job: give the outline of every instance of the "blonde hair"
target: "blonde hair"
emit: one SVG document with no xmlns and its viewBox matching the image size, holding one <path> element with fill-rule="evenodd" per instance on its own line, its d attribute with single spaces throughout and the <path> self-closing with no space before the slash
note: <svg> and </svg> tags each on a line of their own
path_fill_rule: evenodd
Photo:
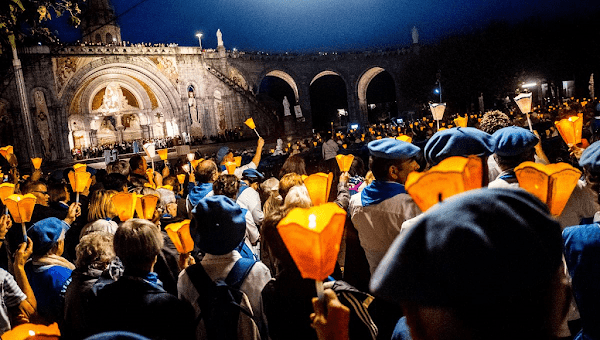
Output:
<svg viewBox="0 0 600 340">
<path fill-rule="evenodd" d="M 291 209 L 296 208 L 308 208 L 313 205 L 306 186 L 302 184 L 303 185 L 297 185 L 292 187 L 288 192 L 285 199 L 282 209 L 284 217 Z"/>
<path fill-rule="evenodd" d="M 88 234 L 82 237 L 79 243 L 76 247 L 76 259 L 75 264 L 77 268 L 90 268 L 104 270 L 115 257 L 115 253 L 113 247 L 113 235 L 107 232 L 97 231 Z"/>
<path fill-rule="evenodd" d="M 111 199 L 117 192 L 113 190 L 98 190 L 91 193 L 88 214 L 88 221 L 90 222 L 102 219 L 109 218 L 111 219 L 118 215 L 117 214 L 116 209 Z"/>
</svg>

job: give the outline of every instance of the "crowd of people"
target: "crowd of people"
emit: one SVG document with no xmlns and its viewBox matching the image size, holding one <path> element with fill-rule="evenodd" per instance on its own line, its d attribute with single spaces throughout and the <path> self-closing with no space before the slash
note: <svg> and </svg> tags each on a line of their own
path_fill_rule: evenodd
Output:
<svg viewBox="0 0 600 340">
<path fill-rule="evenodd" d="M 116 160 L 102 169 L 85 168 L 92 180 L 82 193 L 74 193 L 69 180 L 73 168 L 40 171 L 21 176 L 17 158 L 10 153 L 0 162 L 7 182 L 15 185 L 15 193 L 34 195 L 36 202 L 30 222 L 24 222 L 26 236 L 12 213 L 0 217 L 0 241 L 6 252 L 0 258 L 1 293 L 0 332 L 8 332 L 19 324 L 58 324 L 62 339 L 109 338 L 116 335 L 140 339 L 600 339 L 597 315 L 600 236 L 598 193 L 600 189 L 600 152 L 594 110 L 574 101 L 552 114 L 539 112 L 533 116 L 534 133 L 523 116 L 495 111 L 469 117 L 469 127 L 455 127 L 449 118 L 440 127 L 427 117 L 401 125 L 390 124 L 316 134 L 311 138 L 278 140 L 274 149 L 265 149 L 265 141 L 260 137 L 254 150 L 232 150 L 225 145 L 212 155 L 196 153 L 193 162 L 184 156 L 151 170 L 144 154 L 135 154 L 128 160 Z M 334 174 L 328 199 L 348 213 L 335 269 L 324 283 L 325 293 L 319 300 L 316 282 L 303 276 L 277 225 L 296 208 L 307 209 L 314 205 L 303 177 L 319 172 Z M 427 170 L 454 156 L 481 159 L 482 187 L 449 197 L 423 212 L 404 186 L 410 173 Z M 582 174 L 561 214 L 552 217 L 548 207 L 527 191 L 520 189 L 514 168 L 526 161 L 547 164 L 563 160 L 582 170 Z M 591 144 L 566 145 L 547 121 L 579 113 L 584 112 L 583 137 Z M 130 192 L 157 197 L 152 216 L 123 217 L 116 196 Z M 183 250 L 171 232 L 188 219 L 193 248 Z M 340 154 L 355 155 L 349 170 L 341 172 L 335 157 Z M 241 157 L 235 170 L 226 168 L 236 161 L 236 155 Z"/>
</svg>

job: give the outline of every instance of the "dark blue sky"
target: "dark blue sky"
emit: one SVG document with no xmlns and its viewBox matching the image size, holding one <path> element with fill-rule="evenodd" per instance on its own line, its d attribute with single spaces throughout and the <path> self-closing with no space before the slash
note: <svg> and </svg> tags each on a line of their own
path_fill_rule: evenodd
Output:
<svg viewBox="0 0 600 340">
<path fill-rule="evenodd" d="M 411 43 L 411 29 L 414 25 L 419 29 L 421 43 L 430 43 L 450 34 L 470 31 L 483 27 L 492 20 L 504 20 L 510 22 L 518 22 L 532 17 L 549 18 L 566 15 L 574 15 L 600 9 L 600 1 L 537 0 L 533 1 L 505 0 L 482 1 L 467 0 L 200 0 L 148 0 L 118 19 L 122 32 L 122 39 L 132 42 L 175 43 L 185 46 L 197 46 L 196 32 L 203 32 L 203 48 L 216 48 L 216 29 L 221 29 L 225 46 L 229 49 L 237 48 L 242 51 L 289 52 L 304 52 L 386 48 L 394 46 L 405 46 Z M 142 0 L 111 0 L 118 16 Z M 74 40 L 66 32 L 61 34 L 62 40 Z"/>
</svg>

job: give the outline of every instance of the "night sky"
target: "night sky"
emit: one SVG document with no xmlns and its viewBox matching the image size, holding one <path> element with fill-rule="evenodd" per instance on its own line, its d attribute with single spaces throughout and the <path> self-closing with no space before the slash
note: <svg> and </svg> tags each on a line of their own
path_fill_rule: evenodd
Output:
<svg viewBox="0 0 600 340">
<path fill-rule="evenodd" d="M 600 1 L 537 0 L 533 1 L 503 0 L 486 1 L 464 0 L 241 0 L 112 0 L 121 28 L 123 40 L 132 42 L 175 43 L 184 46 L 197 46 L 196 32 L 203 33 L 203 48 L 215 48 L 217 43 L 215 33 L 220 27 L 226 48 L 247 51 L 280 52 L 304 52 L 376 49 L 407 46 L 411 43 L 411 27 L 416 26 L 419 30 L 421 43 L 434 43 L 451 34 L 466 33 L 483 28 L 491 21 L 503 21 L 515 23 L 531 18 L 550 19 L 559 16 L 574 16 L 600 8 Z M 79 38 L 74 34 L 62 29 L 59 33 L 61 40 L 71 42 Z M 142 1 L 140 5 L 125 14 L 121 14 Z"/>
</svg>

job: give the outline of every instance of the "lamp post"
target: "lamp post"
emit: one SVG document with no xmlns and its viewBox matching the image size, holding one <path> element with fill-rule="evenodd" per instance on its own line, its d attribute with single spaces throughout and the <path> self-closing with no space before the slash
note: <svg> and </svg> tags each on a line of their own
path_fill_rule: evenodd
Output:
<svg viewBox="0 0 600 340">
<path fill-rule="evenodd" d="M 202 50 L 202 46 L 201 39 L 202 35 L 201 33 L 197 33 L 196 36 L 198 38 L 199 44 L 200 49 Z"/>
</svg>

